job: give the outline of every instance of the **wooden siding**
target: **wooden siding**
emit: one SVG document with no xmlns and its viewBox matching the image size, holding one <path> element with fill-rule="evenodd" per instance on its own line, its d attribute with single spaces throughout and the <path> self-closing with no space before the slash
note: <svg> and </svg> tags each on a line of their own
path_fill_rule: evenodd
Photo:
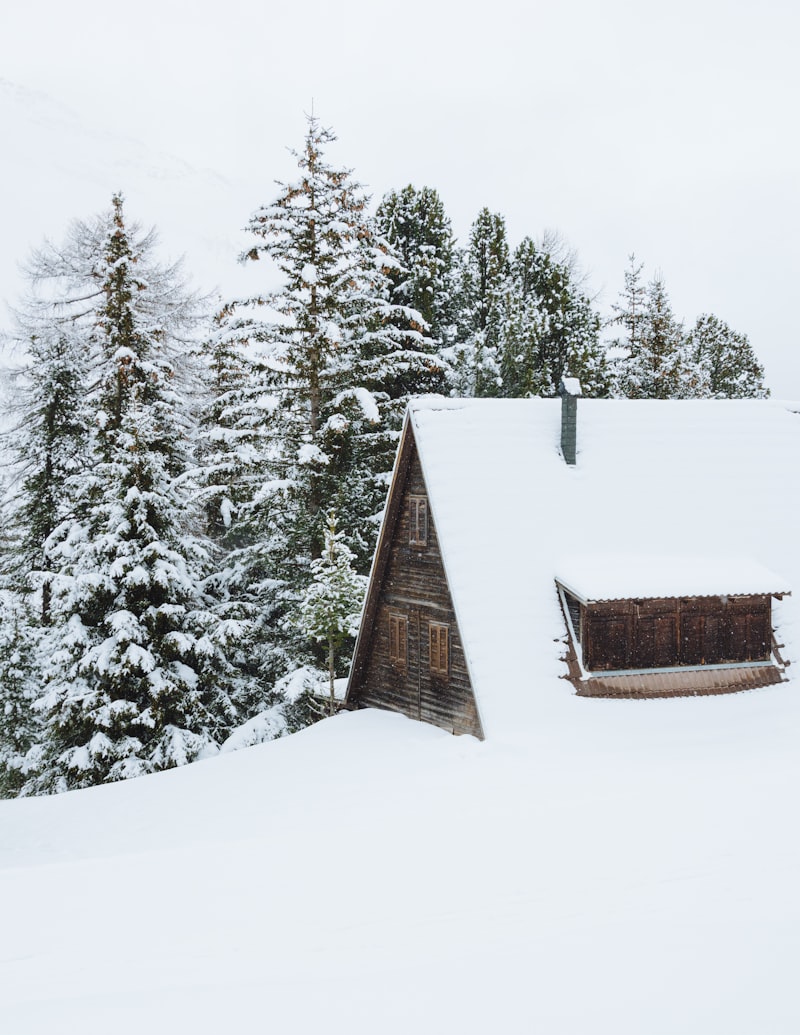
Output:
<svg viewBox="0 0 800 1035">
<path fill-rule="evenodd" d="M 410 425 L 405 435 L 382 532 L 347 696 L 347 707 L 375 707 L 396 711 L 459 734 L 483 735 L 431 510 L 427 506 L 427 541 L 425 547 L 412 543 L 412 511 L 410 497 L 428 497 Z M 449 664 L 447 676 L 431 672 L 430 623 L 448 626 Z M 390 655 L 390 614 L 407 616 L 407 664 L 405 668 L 392 663 Z"/>
<path fill-rule="evenodd" d="M 771 604 L 768 596 L 743 596 L 739 597 L 702 597 L 633 601 L 613 601 L 594 603 L 582 607 L 582 644 L 585 669 L 592 672 L 764 661 L 769 660 L 771 637 Z"/>
</svg>

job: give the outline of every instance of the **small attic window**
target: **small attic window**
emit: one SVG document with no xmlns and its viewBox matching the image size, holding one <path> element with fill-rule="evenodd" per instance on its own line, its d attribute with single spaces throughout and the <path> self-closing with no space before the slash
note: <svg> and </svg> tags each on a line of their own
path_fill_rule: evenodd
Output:
<svg viewBox="0 0 800 1035">
<path fill-rule="evenodd" d="M 429 646 L 430 668 L 431 674 L 443 678 L 449 675 L 449 626 L 445 624 L 432 622 L 429 626 Z"/>
<path fill-rule="evenodd" d="M 408 649 L 408 621 L 406 615 L 396 614 L 389 614 L 389 655 L 391 666 L 403 672 L 407 671 Z"/>
<path fill-rule="evenodd" d="M 427 543 L 428 509 L 427 498 L 422 495 L 414 495 L 409 497 L 410 536 L 409 541 L 410 545 L 418 547 L 425 547 Z"/>
</svg>

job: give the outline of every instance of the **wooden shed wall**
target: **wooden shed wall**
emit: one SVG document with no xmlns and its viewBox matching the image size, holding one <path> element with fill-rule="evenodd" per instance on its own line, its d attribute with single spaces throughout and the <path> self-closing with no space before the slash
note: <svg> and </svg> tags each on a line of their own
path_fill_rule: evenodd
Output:
<svg viewBox="0 0 800 1035">
<path fill-rule="evenodd" d="M 445 572 L 433 517 L 428 506 L 427 546 L 411 546 L 410 496 L 428 496 L 419 459 L 409 430 L 405 457 L 401 457 L 397 480 L 389 504 L 384 539 L 385 556 L 379 557 L 376 566 L 377 600 L 369 602 L 362 636 L 368 637 L 354 660 L 354 672 L 348 694 L 348 706 L 353 707 L 376 707 L 400 712 L 459 734 L 483 735 Z M 449 674 L 445 679 L 430 672 L 429 644 L 429 626 L 430 622 L 447 624 L 449 628 Z M 391 663 L 389 648 L 390 618 L 391 614 L 407 616 L 408 663 L 405 672 Z"/>
<path fill-rule="evenodd" d="M 771 644 L 771 599 L 762 595 L 724 598 L 707 597 L 595 603 L 581 607 L 581 634 L 585 667 L 591 671 L 733 663 L 769 660 Z"/>
</svg>

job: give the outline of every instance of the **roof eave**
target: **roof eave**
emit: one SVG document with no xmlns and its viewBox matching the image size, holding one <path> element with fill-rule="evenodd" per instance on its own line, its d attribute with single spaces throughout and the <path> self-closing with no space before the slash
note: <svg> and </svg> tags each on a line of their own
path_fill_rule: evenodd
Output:
<svg viewBox="0 0 800 1035">
<path fill-rule="evenodd" d="M 385 504 L 384 512 L 369 575 L 367 592 L 364 603 L 344 700 L 344 708 L 352 706 L 351 696 L 365 660 L 365 656 L 375 610 L 379 593 L 380 575 L 388 559 L 387 538 L 393 530 L 388 528 L 392 515 L 390 505 L 397 490 L 397 483 L 404 474 L 408 461 L 410 445 L 409 435 L 413 436 L 410 421 L 410 406 L 405 414 Z"/>
<path fill-rule="evenodd" d="M 785 596 L 790 596 L 792 591 L 787 589 L 781 590 L 757 590 L 707 593 L 691 593 L 652 595 L 632 594 L 628 596 L 602 597 L 591 597 L 577 590 L 566 581 L 555 577 L 556 585 L 572 596 L 581 604 L 587 606 L 598 604 L 625 602 L 636 600 L 646 600 L 650 601 L 675 599 L 685 597 L 690 597 L 700 599 L 712 599 L 721 597 L 734 598 L 752 596 L 769 596 L 780 600 Z"/>
</svg>

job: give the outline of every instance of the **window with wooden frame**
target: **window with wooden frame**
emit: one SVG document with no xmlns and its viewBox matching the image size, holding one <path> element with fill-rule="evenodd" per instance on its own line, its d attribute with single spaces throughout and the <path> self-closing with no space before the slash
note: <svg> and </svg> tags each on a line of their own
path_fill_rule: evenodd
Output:
<svg viewBox="0 0 800 1035">
<path fill-rule="evenodd" d="M 423 547 L 427 545 L 428 518 L 428 505 L 426 496 L 409 496 L 410 540 L 410 545 L 417 547 Z"/>
<path fill-rule="evenodd" d="M 449 673 L 449 625 L 430 622 L 429 627 L 429 660 L 431 674 L 441 678 L 447 677 Z"/>
<path fill-rule="evenodd" d="M 408 620 L 405 615 L 395 614 L 389 614 L 389 656 L 391 665 L 400 671 L 406 672 L 408 657 Z"/>
</svg>

